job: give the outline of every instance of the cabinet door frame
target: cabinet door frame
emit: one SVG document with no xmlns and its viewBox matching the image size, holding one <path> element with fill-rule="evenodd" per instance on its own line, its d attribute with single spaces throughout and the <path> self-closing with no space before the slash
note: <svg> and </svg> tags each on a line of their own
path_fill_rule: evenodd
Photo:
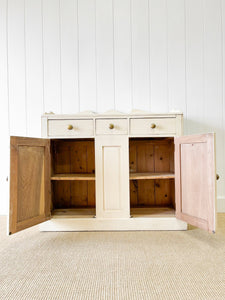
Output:
<svg viewBox="0 0 225 300">
<path fill-rule="evenodd" d="M 186 222 L 192 225 L 211 232 L 215 232 L 216 226 L 216 183 L 215 160 L 215 133 L 207 133 L 209 134 L 194 135 L 175 137 L 175 184 L 176 218 Z M 191 147 L 201 143 L 204 148 L 201 157 L 193 152 L 192 154 L 197 162 L 194 166 L 192 160 L 187 161 L 188 157 L 187 156 L 187 151 L 182 150 L 182 146 L 187 145 L 187 147 Z M 182 194 L 182 186 L 185 190 L 185 185 L 189 187 L 188 193 L 194 195 L 199 190 L 201 190 L 202 194 L 205 193 L 204 202 L 197 199 L 195 203 L 189 202 Z M 202 166 L 205 164 L 206 173 L 203 181 L 203 176 L 196 178 L 196 174 L 192 180 L 191 172 L 192 172 L 198 169 L 198 160 Z M 204 217 L 197 216 L 195 207 L 199 207 L 204 203 L 205 207 Z M 202 187 L 204 182 L 204 188 Z"/>
<path fill-rule="evenodd" d="M 96 167 L 96 217 L 100 219 L 130 218 L 130 207 L 129 184 L 129 140 L 127 135 L 115 136 L 111 136 L 99 136 L 95 137 L 95 159 Z M 119 189 L 118 193 L 115 188 L 115 194 L 118 194 L 118 203 L 120 207 L 116 208 L 109 208 L 114 206 L 113 201 L 110 196 L 106 194 L 108 188 L 108 193 L 114 193 L 114 190 L 110 186 L 110 180 L 114 181 L 109 175 L 111 174 L 106 175 L 107 182 L 104 182 L 104 172 L 108 169 L 110 164 L 111 164 L 112 169 L 119 173 Z M 113 167 L 115 155 L 110 162 L 107 157 L 107 163 L 105 167 L 104 162 L 106 152 L 104 152 L 107 147 L 112 149 L 116 151 L 115 147 L 119 152 L 118 156 L 119 166 L 119 170 Z M 105 197 L 108 197 L 108 201 L 105 201 Z"/>
<path fill-rule="evenodd" d="M 50 178 L 51 174 L 50 161 L 50 140 L 48 139 L 23 137 L 11 136 L 10 139 L 10 196 L 9 219 L 8 226 L 9 234 L 12 234 L 22 230 L 41 223 L 50 219 L 50 212 L 51 190 L 51 183 Z M 18 220 L 19 190 L 19 178 L 20 174 L 19 161 L 19 147 L 27 147 L 27 150 L 32 147 L 40 147 L 44 148 L 43 169 L 42 173 L 37 175 L 43 176 L 40 188 L 44 190 L 42 195 L 40 197 L 40 202 L 39 213 L 35 216 L 30 216 L 23 219 L 25 220 Z M 35 172 L 34 168 L 32 172 Z M 23 195 L 23 190 L 21 192 Z"/>
</svg>

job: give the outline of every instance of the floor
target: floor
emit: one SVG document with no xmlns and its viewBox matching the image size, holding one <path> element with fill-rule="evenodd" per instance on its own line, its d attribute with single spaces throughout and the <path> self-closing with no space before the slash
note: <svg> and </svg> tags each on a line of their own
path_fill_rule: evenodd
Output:
<svg viewBox="0 0 225 300">
<path fill-rule="evenodd" d="M 187 299 L 208 300 L 225 299 L 225 214 L 218 214 L 218 229 L 216 234 L 210 234 L 202 230 L 190 227 L 188 231 L 126 232 L 39 232 L 37 226 L 10 236 L 6 236 L 6 217 L 0 217 L 0 299 L 24 299 L 28 300 L 37 299 L 95 299 L 127 299 L 131 300 L 164 299 Z"/>
</svg>

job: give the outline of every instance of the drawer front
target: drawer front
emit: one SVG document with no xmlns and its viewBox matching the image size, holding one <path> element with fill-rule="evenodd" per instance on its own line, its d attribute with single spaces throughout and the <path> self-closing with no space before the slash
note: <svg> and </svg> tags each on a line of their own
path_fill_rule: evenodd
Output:
<svg viewBox="0 0 225 300">
<path fill-rule="evenodd" d="M 65 137 L 84 136 L 84 137 L 88 136 L 92 136 L 94 135 L 94 131 L 93 120 L 91 119 L 87 119 L 83 120 L 49 120 L 48 123 L 48 136 L 60 136 Z"/>
<path fill-rule="evenodd" d="M 130 135 L 142 135 L 140 136 L 149 135 L 161 135 L 176 134 L 176 118 L 152 118 L 138 119 L 134 118 L 136 119 L 130 119 Z"/>
<path fill-rule="evenodd" d="M 97 119 L 96 122 L 96 133 L 97 135 L 112 134 L 128 134 L 128 123 L 127 119 Z"/>
</svg>

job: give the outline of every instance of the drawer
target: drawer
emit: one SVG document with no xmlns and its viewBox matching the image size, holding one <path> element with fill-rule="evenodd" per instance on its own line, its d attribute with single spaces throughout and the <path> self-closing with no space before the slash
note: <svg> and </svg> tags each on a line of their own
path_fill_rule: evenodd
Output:
<svg viewBox="0 0 225 300">
<path fill-rule="evenodd" d="M 71 120 L 70 119 L 66 120 L 48 120 L 48 136 L 58 136 L 67 137 L 82 136 L 86 137 L 89 136 L 93 136 L 94 134 L 93 120 L 91 119 L 79 120 L 81 119 L 75 119 Z"/>
<path fill-rule="evenodd" d="M 141 119 L 135 118 L 131 118 L 130 121 L 130 135 L 142 135 L 140 136 L 148 135 L 162 135 L 175 134 L 176 132 L 176 118 L 139 118 Z"/>
<path fill-rule="evenodd" d="M 96 133 L 97 135 L 112 134 L 128 134 L 128 123 L 127 119 L 97 119 L 96 122 Z"/>
</svg>

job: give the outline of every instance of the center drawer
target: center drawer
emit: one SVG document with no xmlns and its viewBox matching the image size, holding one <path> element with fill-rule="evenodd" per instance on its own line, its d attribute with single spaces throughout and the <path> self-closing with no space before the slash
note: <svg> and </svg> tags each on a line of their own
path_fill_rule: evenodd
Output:
<svg viewBox="0 0 225 300">
<path fill-rule="evenodd" d="M 91 119 L 70 119 L 66 120 L 49 120 L 48 123 L 48 136 L 55 136 L 55 137 L 59 136 L 64 137 L 62 136 L 69 137 L 75 137 L 73 136 L 86 137 L 92 136 L 94 135 L 94 131 L 93 120 Z"/>
<path fill-rule="evenodd" d="M 96 119 L 96 133 L 97 135 L 112 134 L 128 134 L 128 123 L 127 119 Z"/>
</svg>

